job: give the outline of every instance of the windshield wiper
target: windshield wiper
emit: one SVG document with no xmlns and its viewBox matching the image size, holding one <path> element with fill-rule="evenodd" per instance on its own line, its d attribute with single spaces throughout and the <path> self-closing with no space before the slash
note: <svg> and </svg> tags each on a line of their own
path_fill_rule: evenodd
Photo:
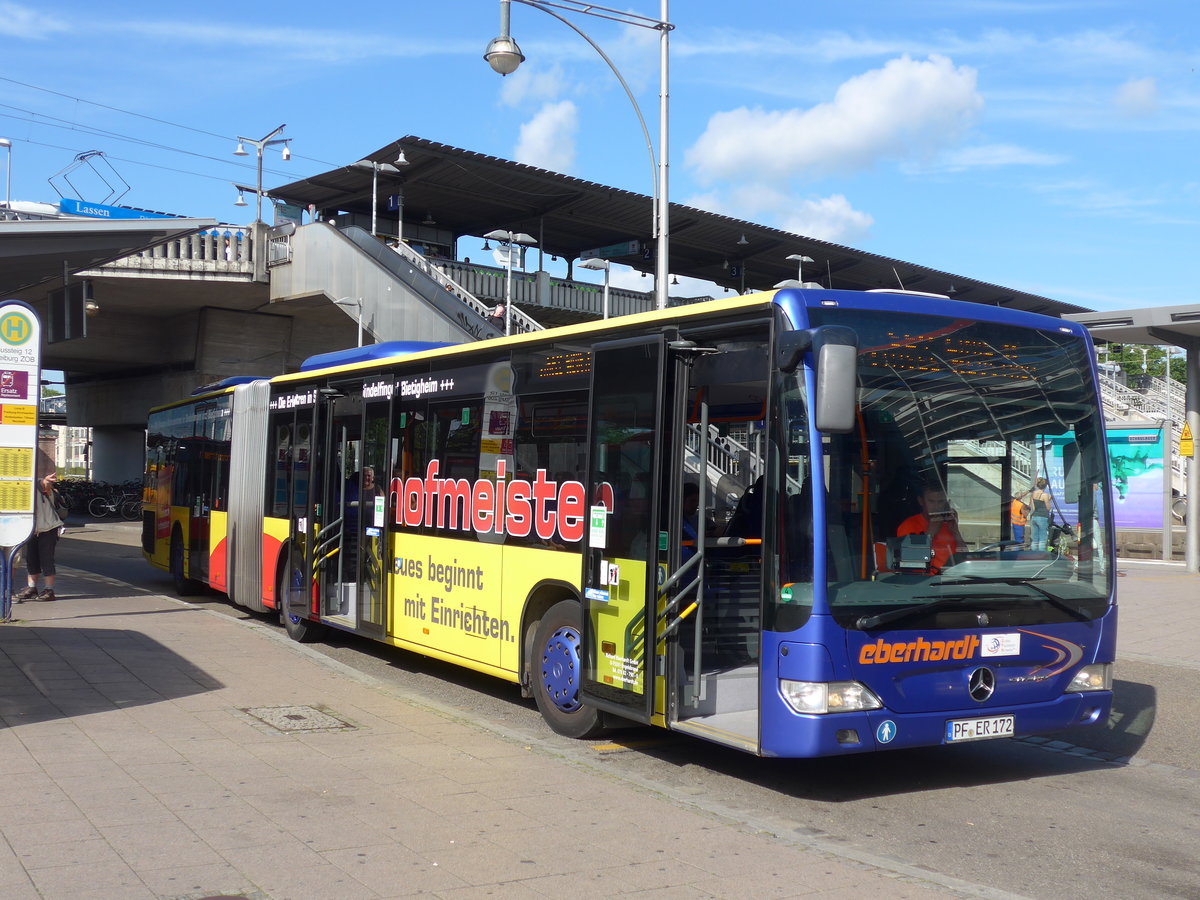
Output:
<svg viewBox="0 0 1200 900">
<path fill-rule="evenodd" d="M 930 584 L 938 586 L 949 586 L 973 584 L 999 584 L 1025 587 L 1043 597 L 1054 607 L 1080 621 L 1090 621 L 1092 617 L 1085 612 L 1067 603 L 1059 597 L 1034 583 L 1031 579 L 1011 577 L 1000 577 L 961 575 L 948 580 L 939 580 Z"/>
<path fill-rule="evenodd" d="M 928 599 L 932 602 L 892 610 L 871 616 L 862 616 L 855 623 L 860 630 L 867 630 L 919 613 L 931 612 L 966 601 L 1018 597 L 1023 595 L 1010 594 L 1000 595 L 995 594 L 973 595 L 956 594 L 951 596 L 926 595 L 913 597 L 914 600 Z M 933 581 L 928 584 L 934 587 L 997 584 L 1026 587 L 1046 600 L 1057 609 L 1080 621 L 1090 621 L 1091 617 L 1086 613 L 1070 605 L 1050 592 L 1026 579 L 1016 578 L 973 576 L 958 576 L 952 579 Z"/>
</svg>

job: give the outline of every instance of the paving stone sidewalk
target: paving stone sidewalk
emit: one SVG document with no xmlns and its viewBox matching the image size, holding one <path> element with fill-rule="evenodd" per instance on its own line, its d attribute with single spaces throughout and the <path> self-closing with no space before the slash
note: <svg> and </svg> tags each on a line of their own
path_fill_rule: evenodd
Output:
<svg viewBox="0 0 1200 900">
<path fill-rule="evenodd" d="M 0 797 L 0 895 L 8 900 L 247 897 L 342 900 L 430 895 L 438 897 L 818 897 L 822 898 L 954 896 L 947 887 L 799 847 L 597 774 L 391 692 L 386 687 L 287 640 L 279 629 L 241 621 L 83 573 L 61 573 L 58 602 L 15 605 L 15 622 L 0 626 L 0 755 L 8 778 Z"/>
</svg>

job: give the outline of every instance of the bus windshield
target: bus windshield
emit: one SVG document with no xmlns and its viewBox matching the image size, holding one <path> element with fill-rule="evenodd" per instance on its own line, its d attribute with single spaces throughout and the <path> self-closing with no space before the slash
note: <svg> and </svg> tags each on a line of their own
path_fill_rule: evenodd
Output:
<svg viewBox="0 0 1200 900">
<path fill-rule="evenodd" d="M 844 627 L 863 630 L 1027 625 L 1095 619 L 1107 610 L 1112 566 L 1109 551 L 1104 429 L 1086 341 L 1070 333 L 943 317 L 840 309 L 813 311 L 814 324 L 847 324 L 859 334 L 859 412 L 857 429 L 848 435 L 823 436 L 819 464 L 824 481 L 825 595 L 831 615 Z M 785 534 L 804 530 L 796 507 L 788 506 L 782 519 Z M 802 484 L 808 472 L 795 471 L 792 479 Z M 806 454 L 789 452 L 789 459 L 803 460 Z"/>
</svg>

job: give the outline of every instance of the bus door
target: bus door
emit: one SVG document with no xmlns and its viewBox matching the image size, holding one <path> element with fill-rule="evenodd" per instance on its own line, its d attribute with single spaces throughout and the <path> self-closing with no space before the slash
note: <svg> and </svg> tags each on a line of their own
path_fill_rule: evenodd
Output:
<svg viewBox="0 0 1200 900">
<path fill-rule="evenodd" d="M 581 694 L 589 703 L 635 721 L 648 722 L 652 713 L 656 638 L 654 627 L 657 567 L 659 486 L 661 479 L 665 348 L 662 336 L 599 344 L 593 354 L 591 406 L 589 420 L 589 521 L 585 535 Z"/>
<path fill-rule="evenodd" d="M 391 563 L 386 550 L 387 527 L 386 523 L 389 470 L 388 448 L 389 444 L 390 404 L 386 399 L 365 402 L 361 468 L 359 488 L 358 582 L 361 594 L 358 608 L 357 629 L 379 638 L 384 636 L 387 624 L 386 613 L 385 575 Z"/>
<path fill-rule="evenodd" d="M 310 399 L 307 405 L 302 404 L 272 413 L 269 420 L 271 453 L 270 495 L 268 499 L 268 513 L 271 518 L 287 520 L 287 529 L 280 552 L 276 586 L 278 604 L 285 604 L 289 615 L 302 618 L 309 617 L 313 611 L 313 565 L 311 533 L 315 519 L 312 504 L 313 475 L 316 452 L 314 441 L 314 408 Z M 305 391 L 304 397 L 316 395 Z M 296 395 L 289 395 L 284 399 L 293 399 Z"/>
<path fill-rule="evenodd" d="M 767 341 L 764 334 L 756 340 L 741 339 L 725 350 L 724 341 L 698 337 L 691 347 L 681 341 L 672 347 L 676 415 L 671 424 L 672 450 L 664 486 L 665 529 L 670 537 L 660 549 L 661 566 L 669 573 L 661 588 L 660 631 L 667 639 L 667 722 L 672 728 L 755 753 L 759 747 L 759 690 L 763 581 L 763 516 L 770 513 L 763 454 L 768 382 Z"/>
<path fill-rule="evenodd" d="M 173 503 L 179 505 L 181 500 L 186 502 L 187 577 L 207 584 L 209 564 L 209 509 L 207 493 L 209 486 L 206 470 L 205 438 L 195 438 L 181 441 L 177 450 L 174 476 Z"/>
<path fill-rule="evenodd" d="M 347 386 L 323 401 L 322 415 L 325 437 L 324 468 L 313 538 L 313 556 L 319 591 L 321 616 L 352 627 L 357 625 L 359 602 L 358 570 L 363 501 L 363 479 L 362 432 L 363 402 L 360 390 Z M 369 484 L 366 501 L 373 511 L 374 484 Z M 341 392 L 355 389 L 355 394 Z"/>
</svg>

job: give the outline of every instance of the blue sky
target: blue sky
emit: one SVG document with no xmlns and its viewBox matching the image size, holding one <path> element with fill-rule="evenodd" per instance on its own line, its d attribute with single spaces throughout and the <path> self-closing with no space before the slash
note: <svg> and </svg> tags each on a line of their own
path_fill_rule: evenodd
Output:
<svg viewBox="0 0 1200 900">
<path fill-rule="evenodd" d="M 841 4 L 751 0 L 676 0 L 672 3 L 670 199 L 1097 309 L 1198 302 L 1192 265 L 1198 236 L 1200 97 L 1198 8 L 1194 0 L 867 0 Z M 406 133 L 649 194 L 651 165 L 628 99 L 597 53 L 570 29 L 540 11 L 513 3 L 512 32 L 528 59 L 516 74 L 501 80 L 481 58 L 500 21 L 496 0 L 341 5 L 297 0 L 284 4 L 0 2 L 0 135 L 13 140 L 13 199 L 57 201 L 51 179 L 83 151 L 102 150 L 97 165 L 130 205 L 242 223 L 254 210 L 235 208 L 232 182 L 254 183 L 254 163 L 230 155 L 237 135 L 260 137 L 286 122 L 294 156 L 288 163 L 269 153 L 263 182 L 268 188 L 351 162 Z M 571 16 L 613 59 L 630 83 L 657 140 L 658 35 L 586 16 Z M 69 175 L 83 199 L 103 203 L 110 187 L 85 168 Z M 657 0 L 634 0 L 625 9 L 657 18 Z"/>
</svg>

